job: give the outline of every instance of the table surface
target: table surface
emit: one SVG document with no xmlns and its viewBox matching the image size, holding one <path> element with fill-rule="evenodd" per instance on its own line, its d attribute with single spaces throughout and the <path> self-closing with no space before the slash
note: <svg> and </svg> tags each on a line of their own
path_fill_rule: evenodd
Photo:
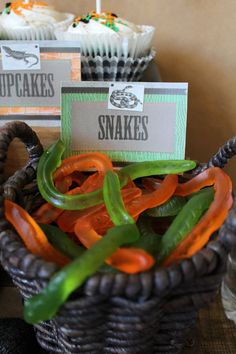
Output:
<svg viewBox="0 0 236 354">
<path fill-rule="evenodd" d="M 236 354 L 236 325 L 232 321 L 228 320 L 224 313 L 219 294 L 215 302 L 207 308 L 200 311 L 199 316 L 198 322 L 196 327 L 193 331 L 191 337 L 192 340 L 190 342 L 183 352 L 183 354 Z"/>
<path fill-rule="evenodd" d="M 189 337 L 189 340 L 182 354 L 236 354 L 236 325 L 231 321 L 226 318 L 221 304 L 220 293 L 215 302 L 208 307 L 200 311 L 197 325 Z M 0 277 L 1 281 L 0 290 L 0 318 L 9 317 L 22 317 L 22 303 L 17 289 L 13 285 L 10 279 L 2 269 L 0 269 Z M 38 347 L 38 353 L 34 354 L 45 354 L 45 352 Z"/>
</svg>

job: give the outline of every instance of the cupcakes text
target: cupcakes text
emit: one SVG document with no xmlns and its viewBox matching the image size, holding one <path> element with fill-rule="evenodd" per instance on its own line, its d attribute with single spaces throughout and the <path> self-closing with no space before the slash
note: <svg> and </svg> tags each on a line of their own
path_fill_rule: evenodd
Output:
<svg viewBox="0 0 236 354">
<path fill-rule="evenodd" d="M 9 73 L 0 74 L 0 97 L 52 97 L 56 94 L 53 86 L 54 76 L 52 73 L 15 73 L 17 74 Z"/>
</svg>

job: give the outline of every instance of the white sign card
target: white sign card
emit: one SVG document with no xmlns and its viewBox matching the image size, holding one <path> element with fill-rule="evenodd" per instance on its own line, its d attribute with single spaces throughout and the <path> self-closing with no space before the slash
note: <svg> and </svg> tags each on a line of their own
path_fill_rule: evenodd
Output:
<svg viewBox="0 0 236 354">
<path fill-rule="evenodd" d="M 115 83 L 110 83 L 109 90 L 108 105 L 108 109 L 119 110 L 127 110 L 141 112 L 143 111 L 144 93 L 144 85 L 138 85 L 132 84 L 132 83 L 128 85 L 125 83 L 119 83 L 113 82 Z"/>
<path fill-rule="evenodd" d="M 13 71 L 26 70 L 41 70 L 40 59 L 40 48 L 38 43 L 31 43 L 27 44 L 27 49 L 25 44 L 19 44 L 13 43 L 15 44 L 7 44 L 9 45 L 3 44 L 1 45 L 2 61 L 2 70 L 4 71 L 9 70 Z"/>
</svg>

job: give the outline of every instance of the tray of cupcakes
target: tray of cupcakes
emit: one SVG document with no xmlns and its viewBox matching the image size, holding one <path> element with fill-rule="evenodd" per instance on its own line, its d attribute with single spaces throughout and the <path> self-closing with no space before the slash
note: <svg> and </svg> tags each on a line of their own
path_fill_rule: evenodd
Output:
<svg viewBox="0 0 236 354">
<path fill-rule="evenodd" d="M 138 81 L 142 79 L 143 74 L 151 61 L 155 58 L 156 52 L 152 45 L 152 41 L 155 30 L 154 26 L 146 25 L 137 25 L 127 20 L 122 18 L 110 11 L 92 11 L 86 14 L 77 15 L 69 13 L 63 13 L 56 10 L 44 1 L 22 1 L 7 2 L 0 16 L 0 39 L 7 40 L 50 40 L 77 41 L 80 45 L 82 57 L 81 58 L 82 80 L 123 81 Z"/>
</svg>

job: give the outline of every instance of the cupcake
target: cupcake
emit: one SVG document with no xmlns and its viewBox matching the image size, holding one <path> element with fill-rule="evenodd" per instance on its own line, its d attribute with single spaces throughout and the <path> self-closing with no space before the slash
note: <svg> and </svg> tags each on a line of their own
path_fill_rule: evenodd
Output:
<svg viewBox="0 0 236 354">
<path fill-rule="evenodd" d="M 55 29 L 55 37 L 60 40 L 75 40 L 79 42 L 81 48 L 82 60 L 82 78 L 88 80 L 112 80 L 133 81 L 139 79 L 149 63 L 155 55 L 155 51 L 151 47 L 151 43 L 155 28 L 151 26 L 146 26 L 136 25 L 110 12 L 102 12 L 100 15 L 93 11 L 85 16 L 76 18 L 67 29 Z"/>
<path fill-rule="evenodd" d="M 41 1 L 33 1 L 22 1 L 8 2 L 0 15 L 0 26 L 2 29 L 2 39 L 13 40 L 47 40 L 56 39 L 54 34 L 55 28 L 61 28 L 59 29 L 67 28 L 74 18 L 73 14 L 59 12 L 45 2 Z"/>
</svg>

